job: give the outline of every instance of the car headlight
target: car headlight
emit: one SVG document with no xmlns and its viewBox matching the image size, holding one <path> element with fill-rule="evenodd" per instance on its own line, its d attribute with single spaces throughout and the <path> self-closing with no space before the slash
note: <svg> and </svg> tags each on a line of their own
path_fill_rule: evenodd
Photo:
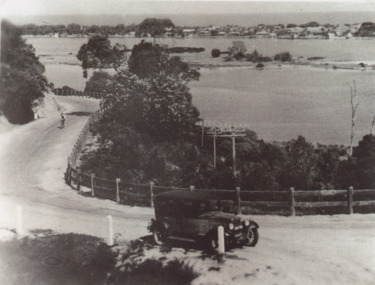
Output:
<svg viewBox="0 0 375 285">
<path fill-rule="evenodd" d="M 232 223 L 229 223 L 228 227 L 229 225 L 229 230 L 233 230 L 234 229 L 234 225 Z"/>
<path fill-rule="evenodd" d="M 245 220 L 244 223 L 245 226 L 249 226 L 250 225 L 250 221 L 249 220 Z"/>
</svg>

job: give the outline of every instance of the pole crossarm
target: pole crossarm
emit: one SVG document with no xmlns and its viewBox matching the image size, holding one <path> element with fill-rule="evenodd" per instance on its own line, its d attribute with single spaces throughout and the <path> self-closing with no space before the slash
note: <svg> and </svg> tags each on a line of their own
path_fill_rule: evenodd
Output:
<svg viewBox="0 0 375 285">
<path fill-rule="evenodd" d="M 242 137 L 246 136 L 244 128 L 234 127 L 235 126 L 232 126 L 228 127 L 214 127 L 210 129 L 205 133 L 210 136 L 223 137 Z"/>
</svg>

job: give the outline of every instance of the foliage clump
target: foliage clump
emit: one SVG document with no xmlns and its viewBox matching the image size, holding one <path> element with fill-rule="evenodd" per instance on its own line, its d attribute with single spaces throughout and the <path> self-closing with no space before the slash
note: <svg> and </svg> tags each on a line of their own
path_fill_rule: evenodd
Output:
<svg viewBox="0 0 375 285">
<path fill-rule="evenodd" d="M 34 116 L 32 109 L 32 105 L 34 100 L 43 96 L 43 92 L 46 92 L 51 86 L 44 75 L 45 67 L 39 61 L 38 57 L 36 57 L 34 48 L 26 43 L 21 37 L 21 30 L 16 26 L 6 21 L 1 21 L 1 60 L 0 115 L 4 114 L 10 123 L 19 124 L 24 124 L 33 120 Z"/>
<path fill-rule="evenodd" d="M 212 49 L 211 53 L 212 57 L 220 57 L 221 53 L 222 52 L 218 49 Z"/>
<path fill-rule="evenodd" d="M 288 52 L 281 52 L 283 53 L 279 53 L 274 56 L 274 60 L 277 60 L 283 62 L 288 62 L 292 61 L 292 57 L 290 53 Z"/>
</svg>

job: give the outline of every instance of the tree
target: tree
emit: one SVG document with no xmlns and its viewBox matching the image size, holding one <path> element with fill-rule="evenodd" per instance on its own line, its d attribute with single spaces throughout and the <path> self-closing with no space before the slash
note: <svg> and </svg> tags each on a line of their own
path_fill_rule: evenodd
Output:
<svg viewBox="0 0 375 285">
<path fill-rule="evenodd" d="M 175 26 L 171 20 L 169 19 L 164 19 L 148 18 L 144 20 L 143 20 L 140 25 L 139 25 L 137 30 L 136 33 L 137 36 L 141 36 L 146 33 L 148 33 L 155 39 L 156 36 L 159 36 L 165 33 L 165 29 L 169 27 L 173 27 Z"/>
<path fill-rule="evenodd" d="M 161 63 L 166 61 L 168 59 L 168 55 L 165 51 L 164 47 L 142 40 L 140 44 L 134 45 L 131 55 L 128 61 L 129 72 L 133 73 L 142 78 L 151 77 L 156 74 L 161 70 Z"/>
<path fill-rule="evenodd" d="M 88 92 L 92 92 L 105 93 L 107 90 L 108 86 L 113 78 L 113 76 L 112 76 L 106 72 L 100 71 L 99 72 L 95 71 L 88 81 L 86 83 L 85 90 L 83 91 Z"/>
<path fill-rule="evenodd" d="M 281 52 L 283 53 L 279 53 L 274 56 L 274 60 L 279 60 L 283 62 L 290 61 L 292 61 L 292 57 L 290 53 L 288 52 Z"/>
<path fill-rule="evenodd" d="M 353 153 L 353 142 L 355 134 L 354 128 L 355 128 L 356 115 L 356 111 L 359 104 L 359 96 L 357 93 L 356 87 L 356 83 L 354 80 L 353 84 L 353 88 L 351 85 L 349 85 L 350 89 L 350 93 L 351 113 L 351 129 L 350 142 L 350 146 L 349 155 L 351 156 Z"/>
<path fill-rule="evenodd" d="M 159 141 L 186 138 L 192 133 L 198 120 L 199 114 L 198 110 L 192 105 L 192 97 L 187 86 L 182 81 L 176 80 L 176 74 L 162 74 L 156 77 L 148 78 L 142 80 L 135 75 L 126 71 L 122 71 L 115 75 L 110 85 L 107 89 L 107 95 L 102 99 L 101 108 L 103 112 L 103 117 L 109 124 L 116 123 L 130 127 L 139 132 L 147 134 Z"/>
<path fill-rule="evenodd" d="M 220 57 L 221 53 L 222 52 L 218 49 L 212 49 L 211 53 L 212 57 Z"/>
<path fill-rule="evenodd" d="M 69 35 L 74 34 L 80 34 L 82 32 L 81 27 L 81 25 L 73 23 L 74 24 L 69 24 L 67 27 L 67 32 Z"/>
<path fill-rule="evenodd" d="M 233 41 L 233 42 L 232 46 L 228 48 L 229 53 L 234 56 L 238 55 L 239 56 L 244 56 L 247 50 L 243 41 Z"/>
<path fill-rule="evenodd" d="M 263 56 L 256 50 L 254 50 L 251 54 L 247 54 L 246 56 L 248 61 L 255 62 L 259 62 L 261 57 Z"/>
<path fill-rule="evenodd" d="M 374 112 L 373 119 L 371 125 L 371 129 L 370 134 L 375 135 L 374 131 L 375 133 L 375 114 Z"/>
<path fill-rule="evenodd" d="M 298 26 L 295 24 L 289 24 L 285 27 L 290 28 L 294 28 Z"/>
<path fill-rule="evenodd" d="M 357 147 L 353 147 L 353 155 L 346 160 L 340 162 L 337 173 L 335 179 L 335 183 L 336 187 L 345 189 L 351 186 L 358 189 L 373 189 L 375 186 L 375 136 L 370 134 L 364 136 L 359 142 Z"/>
<path fill-rule="evenodd" d="M 203 181 L 201 164 L 206 163 L 195 143 L 200 134 L 196 126 L 200 114 L 192 102 L 192 98 L 187 83 L 191 80 L 199 79 L 199 73 L 191 68 L 177 57 L 172 57 L 159 46 L 142 42 L 133 50 L 128 70 L 122 69 L 112 76 L 104 73 L 94 73 L 91 84 L 97 84 L 100 80 L 100 86 L 106 94 L 101 101 L 101 117 L 94 125 L 93 130 L 99 137 L 100 147 L 98 151 L 89 155 L 84 167 L 94 169 L 104 177 L 112 178 L 113 172 L 125 181 L 140 182 L 144 183 L 151 180 L 164 185 L 183 185 L 189 181 Z M 156 56 L 141 58 L 145 53 L 149 52 Z M 153 65 L 159 67 L 154 69 Z"/>
<path fill-rule="evenodd" d="M 358 144 L 358 147 L 354 148 L 353 155 L 356 161 L 355 168 L 355 172 L 359 183 L 358 187 L 365 189 L 371 188 L 371 189 L 375 188 L 375 135 L 365 135 L 362 139 Z"/>
<path fill-rule="evenodd" d="M 80 49 L 77 55 L 77 59 L 81 61 L 83 72 L 85 79 L 87 76 L 87 69 L 96 69 L 113 68 L 117 71 L 121 66 L 127 59 L 127 50 L 125 45 L 116 44 L 113 48 L 107 36 L 95 35 L 89 39 L 87 44 L 83 44 Z"/>
<path fill-rule="evenodd" d="M 300 136 L 298 138 L 287 143 L 285 150 L 285 154 L 287 160 L 282 172 L 280 184 L 284 189 L 292 186 L 298 189 L 306 190 L 309 189 L 314 189 L 319 186 L 316 183 L 316 179 L 318 175 L 318 170 L 316 166 L 318 157 L 312 144 L 307 142 L 304 137 Z"/>
<path fill-rule="evenodd" d="M 1 73 L 0 84 L 0 114 L 4 114 L 11 123 L 20 124 L 26 123 L 34 119 L 34 115 L 32 109 L 32 104 L 35 99 L 43 96 L 43 92 L 47 91 L 51 86 L 44 75 L 45 68 L 39 61 L 32 46 L 27 44 L 21 37 L 21 29 L 6 21 L 2 21 L 1 26 Z"/>
<path fill-rule="evenodd" d="M 173 76 L 181 83 L 186 85 L 191 80 L 199 80 L 200 73 L 197 70 L 192 68 L 186 63 L 182 61 L 180 57 L 172 57 L 170 58 L 166 48 L 143 40 L 142 42 L 134 46 L 128 62 L 129 71 L 135 74 L 141 78 L 150 78 L 162 76 Z"/>
</svg>

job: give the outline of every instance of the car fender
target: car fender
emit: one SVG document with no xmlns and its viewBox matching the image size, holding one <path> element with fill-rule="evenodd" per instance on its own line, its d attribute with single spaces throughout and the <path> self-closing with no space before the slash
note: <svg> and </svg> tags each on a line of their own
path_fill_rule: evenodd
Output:
<svg viewBox="0 0 375 285">
<path fill-rule="evenodd" d="M 255 221 L 250 220 L 250 226 L 248 227 L 255 226 L 258 230 L 259 226 Z"/>
<path fill-rule="evenodd" d="M 151 222 L 148 228 L 151 233 L 156 227 L 160 227 L 165 229 L 167 233 L 168 231 L 169 233 L 170 227 L 166 220 L 160 221 L 156 221 L 155 219 L 151 219 Z"/>
</svg>

